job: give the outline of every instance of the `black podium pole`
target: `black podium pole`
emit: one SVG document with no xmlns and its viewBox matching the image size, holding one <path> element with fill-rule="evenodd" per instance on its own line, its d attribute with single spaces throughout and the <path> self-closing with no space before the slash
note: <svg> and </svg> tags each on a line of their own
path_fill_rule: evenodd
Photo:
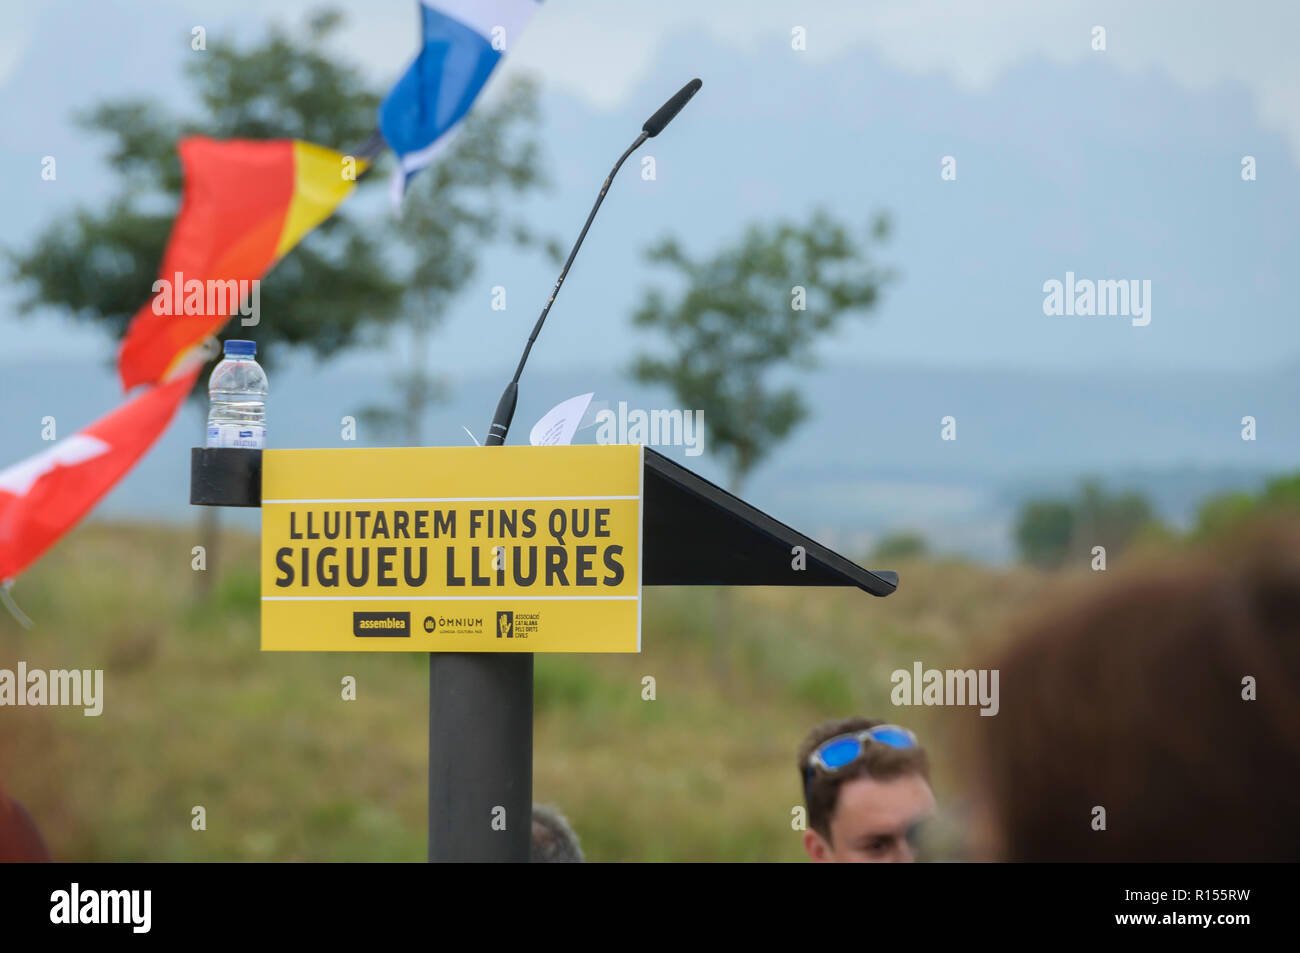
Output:
<svg viewBox="0 0 1300 953">
<path fill-rule="evenodd" d="M 430 653 L 429 662 L 428 860 L 432 862 L 461 861 L 528 861 L 531 840 L 533 691 L 534 658 L 531 653 Z"/>
</svg>

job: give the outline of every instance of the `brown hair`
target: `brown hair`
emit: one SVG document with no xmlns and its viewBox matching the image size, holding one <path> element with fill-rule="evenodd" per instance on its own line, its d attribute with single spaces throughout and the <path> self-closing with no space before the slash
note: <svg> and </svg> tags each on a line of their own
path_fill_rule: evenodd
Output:
<svg viewBox="0 0 1300 953">
<path fill-rule="evenodd" d="M 584 862 L 584 856 L 577 837 L 566 817 L 553 807 L 534 803 L 532 810 L 532 824 L 530 854 L 530 862 Z"/>
<path fill-rule="evenodd" d="M 23 862 L 50 861 L 51 857 L 42 837 L 30 815 L 19 801 L 9 798 L 0 788 L 0 862 Z"/>
<path fill-rule="evenodd" d="M 822 722 L 806 736 L 798 751 L 798 766 L 801 785 L 805 793 L 809 826 L 830 841 L 829 824 L 837 805 L 840 787 L 848 780 L 868 776 L 877 780 L 888 780 L 908 774 L 918 774 L 929 782 L 929 767 L 928 758 L 923 748 L 899 749 L 882 744 L 868 744 L 858 759 L 832 774 L 814 766 L 809 777 L 809 757 L 819 745 L 839 735 L 858 732 L 889 723 L 882 720 L 858 717 Z"/>
<path fill-rule="evenodd" d="M 996 835 L 1006 859 L 1021 861 L 1207 861 L 1300 859 L 1300 813 L 1294 808 L 1300 771 L 1300 535 L 1294 528 L 1249 535 L 1236 552 L 1195 555 L 1160 569 L 1130 570 L 1098 592 L 1064 605 L 1025 624 L 995 667 L 1000 668 L 1001 703 L 999 715 L 981 719 L 977 763 Z M 1248 700 L 1249 678 L 1254 680 L 1258 700 Z M 1104 808 L 1105 828 L 1099 829 L 1097 808 Z"/>
</svg>

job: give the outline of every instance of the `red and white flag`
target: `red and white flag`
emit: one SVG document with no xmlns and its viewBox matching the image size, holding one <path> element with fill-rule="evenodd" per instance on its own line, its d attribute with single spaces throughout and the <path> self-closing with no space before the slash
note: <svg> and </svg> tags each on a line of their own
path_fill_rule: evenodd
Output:
<svg viewBox="0 0 1300 953">
<path fill-rule="evenodd" d="M 0 471 L 0 582 L 11 580 L 34 561 L 76 523 L 123 477 L 164 431 L 191 388 L 201 367 L 201 362 L 162 383 L 154 385 L 103 418 L 32 457 Z"/>
</svg>

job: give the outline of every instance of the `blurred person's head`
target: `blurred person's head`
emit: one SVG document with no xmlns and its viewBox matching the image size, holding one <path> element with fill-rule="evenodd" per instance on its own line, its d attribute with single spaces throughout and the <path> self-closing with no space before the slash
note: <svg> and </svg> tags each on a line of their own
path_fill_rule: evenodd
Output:
<svg viewBox="0 0 1300 953">
<path fill-rule="evenodd" d="M 0 862 L 20 862 L 51 861 L 50 853 L 34 821 L 20 802 L 8 796 L 0 789 Z"/>
<path fill-rule="evenodd" d="M 530 853 L 530 862 L 565 862 L 582 863 L 584 859 L 577 836 L 564 816 L 554 808 L 534 803 L 532 811 L 532 827 Z"/>
<path fill-rule="evenodd" d="M 1276 530 L 1210 556 L 1185 556 L 1166 568 L 1126 571 L 1119 578 L 1091 580 L 1103 590 L 1058 606 L 1025 624 L 994 664 L 1001 672 L 1001 710 L 995 717 L 979 719 L 980 740 L 972 750 L 979 816 L 976 836 L 988 856 L 1017 861 L 1204 861 L 1300 859 L 1300 813 L 1294 805 L 1300 775 L 1300 535 Z M 1254 680 L 1257 700 L 1250 700 L 1249 680 Z"/>
<path fill-rule="evenodd" d="M 880 721 L 857 717 L 826 722 L 814 728 L 799 747 L 798 764 L 807 807 L 808 827 L 804 835 L 804 847 L 813 862 L 908 862 L 915 859 L 915 836 L 920 824 L 932 815 L 936 804 L 930 787 L 928 758 L 911 733 Z M 866 734 L 876 728 L 876 739 Z"/>
</svg>

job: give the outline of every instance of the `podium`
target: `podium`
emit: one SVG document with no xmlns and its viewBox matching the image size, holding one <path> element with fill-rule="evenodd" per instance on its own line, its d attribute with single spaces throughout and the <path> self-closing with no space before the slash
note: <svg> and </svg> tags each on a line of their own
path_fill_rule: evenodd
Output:
<svg viewBox="0 0 1300 953">
<path fill-rule="evenodd" d="M 527 861 L 531 831 L 532 801 L 533 653 L 430 652 L 428 857 L 430 861 Z M 896 590 L 899 578 L 895 572 L 865 569 L 646 446 L 642 478 L 641 577 L 642 586 L 849 586 L 883 598 Z M 262 454 L 261 450 L 192 448 L 190 504 L 210 506 L 257 507 L 262 506 Z M 489 812 L 503 809 L 505 828 L 489 823 Z"/>
</svg>

